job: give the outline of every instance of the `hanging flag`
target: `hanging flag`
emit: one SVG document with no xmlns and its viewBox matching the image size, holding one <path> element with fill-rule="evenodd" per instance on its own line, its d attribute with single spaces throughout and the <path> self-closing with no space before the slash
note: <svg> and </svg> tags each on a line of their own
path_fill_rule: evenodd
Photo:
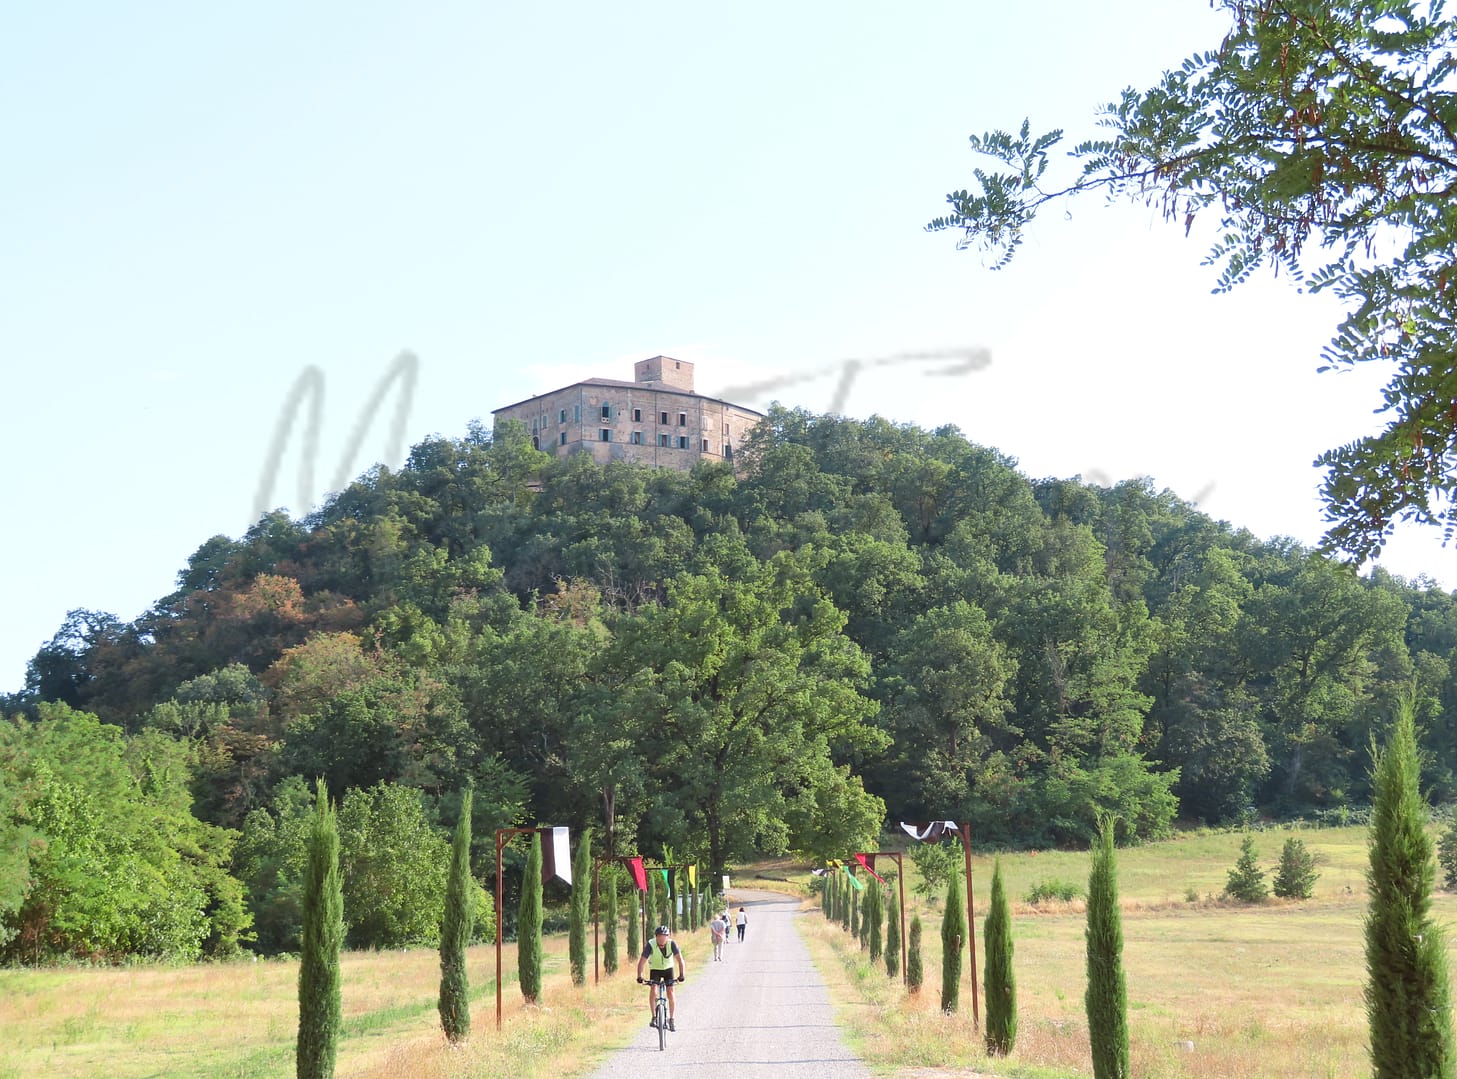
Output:
<svg viewBox="0 0 1457 1079">
<path fill-rule="evenodd" d="M 672 876 L 670 870 L 666 868 L 659 869 L 666 890 L 666 894 L 669 899 L 674 898 L 674 893 L 672 885 Z"/>
<path fill-rule="evenodd" d="M 542 878 L 544 883 L 554 878 L 560 879 L 570 886 L 572 882 L 569 837 L 569 830 L 566 826 L 537 829 L 542 836 Z"/>
<path fill-rule="evenodd" d="M 812 868 L 810 871 L 813 876 L 819 877 L 823 877 L 828 875 L 830 871 L 826 868 Z"/>
<path fill-rule="evenodd" d="M 883 884 L 887 882 L 880 875 L 876 873 L 874 868 L 875 854 L 856 853 L 855 857 L 859 864 L 865 868 L 872 876 Z"/>
<path fill-rule="evenodd" d="M 863 891 L 865 886 L 857 879 L 849 866 L 844 866 L 843 869 L 845 874 L 849 879 L 855 889 Z"/>
<path fill-rule="evenodd" d="M 690 886 L 690 888 L 696 890 L 697 886 L 696 879 L 696 864 L 688 866 L 688 875 Z"/>
<path fill-rule="evenodd" d="M 628 857 L 625 860 L 632 874 L 637 890 L 644 893 L 647 891 L 647 880 L 642 857 Z"/>
<path fill-rule="evenodd" d="M 913 838 L 925 842 L 935 842 L 945 837 L 947 833 L 959 833 L 959 828 L 955 821 L 934 821 L 925 824 L 900 822 L 900 827 Z"/>
</svg>

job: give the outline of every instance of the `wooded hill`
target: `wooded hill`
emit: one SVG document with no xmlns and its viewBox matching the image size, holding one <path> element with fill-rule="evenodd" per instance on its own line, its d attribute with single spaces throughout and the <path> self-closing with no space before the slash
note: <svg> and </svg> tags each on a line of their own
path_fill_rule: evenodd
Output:
<svg viewBox="0 0 1457 1079">
<path fill-rule="evenodd" d="M 78 610 L 35 658 L 0 739 L 0 823 L 34 841 L 0 869 L 0 952 L 13 958 L 79 950 L 54 928 L 57 897 L 35 899 L 79 814 L 64 798 L 96 798 L 77 761 L 113 776 L 95 819 L 139 818 L 136 799 L 166 802 L 171 832 L 127 840 L 131 850 L 172 847 L 207 919 L 241 904 L 253 915 L 260 948 L 289 947 L 291 858 L 313 776 L 354 797 L 361 834 L 402 850 L 440 839 L 466 782 L 474 783 L 478 869 L 493 863 L 492 829 L 517 821 L 594 826 L 616 852 L 672 850 L 715 867 L 750 853 L 794 849 L 832 857 L 872 842 L 887 819 L 970 819 L 980 845 L 1085 844 L 1100 810 L 1118 815 L 1121 839 L 1162 835 L 1178 817 L 1218 821 L 1249 814 L 1343 814 L 1368 798 L 1369 747 L 1403 692 L 1414 692 L 1433 800 L 1457 798 L 1457 598 L 1425 581 L 1356 573 L 1288 540 L 1255 538 L 1138 479 L 1107 487 L 1020 475 L 1011 459 L 959 433 L 775 409 L 742 454 L 743 478 L 710 463 L 684 473 L 539 454 L 519 426 L 421 442 L 398 473 L 378 467 L 302 521 L 271 513 L 240 539 L 212 537 L 187 561 L 175 592 L 133 623 Z M 410 938 L 399 911 L 350 928 L 355 944 Z M 199 938 L 192 953 L 221 953 L 247 939 L 246 914 Z M 353 869 L 359 909 L 378 865 Z"/>
</svg>

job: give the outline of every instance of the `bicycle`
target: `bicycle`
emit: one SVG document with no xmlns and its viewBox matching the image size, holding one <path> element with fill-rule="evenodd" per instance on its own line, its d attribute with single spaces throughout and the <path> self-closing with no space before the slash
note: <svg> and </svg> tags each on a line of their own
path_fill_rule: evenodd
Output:
<svg viewBox="0 0 1457 1079">
<path fill-rule="evenodd" d="M 658 1031 L 660 1052 L 666 1050 L 666 1035 L 669 1030 L 669 1010 L 667 998 L 667 982 L 661 980 L 651 983 L 656 986 L 653 1025 Z M 648 979 L 638 978 L 638 984 L 648 984 Z M 678 977 L 677 982 L 681 983 L 684 979 Z"/>
</svg>

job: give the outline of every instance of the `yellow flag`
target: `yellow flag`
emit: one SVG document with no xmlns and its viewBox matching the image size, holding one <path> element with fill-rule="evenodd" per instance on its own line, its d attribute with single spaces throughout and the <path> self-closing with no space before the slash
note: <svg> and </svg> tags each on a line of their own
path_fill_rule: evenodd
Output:
<svg viewBox="0 0 1457 1079">
<path fill-rule="evenodd" d="M 688 876 L 691 887 L 696 889 L 696 864 L 688 866 Z"/>
</svg>

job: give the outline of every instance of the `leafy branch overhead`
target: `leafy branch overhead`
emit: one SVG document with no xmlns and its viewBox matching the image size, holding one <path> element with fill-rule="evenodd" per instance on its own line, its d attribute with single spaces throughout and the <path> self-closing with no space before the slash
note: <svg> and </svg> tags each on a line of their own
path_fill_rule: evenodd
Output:
<svg viewBox="0 0 1457 1079">
<path fill-rule="evenodd" d="M 1233 24 L 1219 49 L 1191 57 L 1146 91 L 1127 90 L 1098 114 L 1110 137 L 1081 143 L 1069 153 L 1082 169 L 1065 187 L 1043 186 L 1061 130 L 1033 138 L 1025 121 L 1016 137 L 1001 131 L 971 137 L 972 150 L 1006 168 L 973 171 L 975 186 L 946 196 L 951 212 L 928 223 L 927 231 L 959 231 L 958 247 L 984 249 L 997 269 L 1007 266 L 1043 205 L 1092 190 L 1154 206 L 1188 232 L 1202 213 L 1218 216 L 1218 235 L 1204 263 L 1217 270 L 1215 292 L 1229 291 L 1264 265 L 1285 273 L 1304 291 L 1332 290 L 1348 313 L 1323 351 L 1322 371 L 1380 360 L 1393 371 L 1377 411 L 1385 417 L 1384 429 L 1320 454 L 1328 547 L 1359 562 L 1378 555 L 1399 520 L 1439 525 L 1448 541 L 1457 529 L 1454 481 L 1457 450 L 1457 302 L 1449 286 L 1457 273 L 1457 102 L 1452 89 L 1456 28 L 1440 1 L 1216 0 Z"/>
</svg>

